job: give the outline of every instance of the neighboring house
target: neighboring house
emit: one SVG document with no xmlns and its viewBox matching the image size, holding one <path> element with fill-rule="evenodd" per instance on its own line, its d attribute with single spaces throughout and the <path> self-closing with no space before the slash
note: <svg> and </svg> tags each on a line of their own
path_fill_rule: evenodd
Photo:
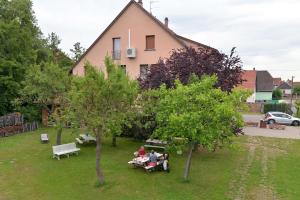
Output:
<svg viewBox="0 0 300 200">
<path fill-rule="evenodd" d="M 256 97 L 256 70 L 254 69 L 252 70 L 247 70 L 243 71 L 242 80 L 244 80 L 241 86 L 243 88 L 251 91 L 252 93 L 252 94 L 247 100 L 248 103 L 255 103 Z"/>
<path fill-rule="evenodd" d="M 256 102 L 265 102 L 270 101 L 272 100 L 273 82 L 273 78 L 269 72 L 267 71 L 257 71 L 256 74 Z"/>
<path fill-rule="evenodd" d="M 292 86 L 285 82 L 283 82 L 280 86 L 276 87 L 281 90 L 284 97 L 290 96 L 292 94 L 292 90 L 293 90 Z"/>
<path fill-rule="evenodd" d="M 129 76 L 134 79 L 145 76 L 150 65 L 156 64 L 159 58 L 165 58 L 170 56 L 170 52 L 174 49 L 189 47 L 199 48 L 205 50 L 215 50 L 215 49 L 197 42 L 178 35 L 171 30 L 168 26 L 170 21 L 166 17 L 164 23 L 161 22 L 151 14 L 143 8 L 143 4 L 142 0 L 137 1 L 131 0 L 127 5 L 113 21 L 86 51 L 85 53 L 73 67 L 72 72 L 75 75 L 84 75 L 84 66 L 87 61 L 93 65 L 100 69 L 104 69 L 104 59 L 107 54 L 112 57 L 116 64 L 120 65 Z"/>
<path fill-rule="evenodd" d="M 280 78 L 273 78 L 273 85 L 274 89 L 275 89 L 282 84 L 282 79 Z"/>
</svg>

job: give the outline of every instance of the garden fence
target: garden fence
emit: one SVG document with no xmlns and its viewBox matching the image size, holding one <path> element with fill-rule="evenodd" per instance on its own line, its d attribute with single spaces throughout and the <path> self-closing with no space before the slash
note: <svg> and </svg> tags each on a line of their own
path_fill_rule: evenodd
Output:
<svg viewBox="0 0 300 200">
<path fill-rule="evenodd" d="M 31 131 L 38 129 L 38 122 L 24 123 L 24 118 L 22 114 L 20 113 L 13 113 L 11 114 L 10 114 L 0 117 L 0 137 L 6 137 Z"/>
</svg>

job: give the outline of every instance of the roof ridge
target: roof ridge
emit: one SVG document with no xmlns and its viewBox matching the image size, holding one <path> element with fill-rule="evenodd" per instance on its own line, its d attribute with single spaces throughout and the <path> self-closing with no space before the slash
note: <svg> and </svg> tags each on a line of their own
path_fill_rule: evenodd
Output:
<svg viewBox="0 0 300 200">
<path fill-rule="evenodd" d="M 92 44 L 78 60 L 79 61 L 76 61 L 70 70 L 70 74 L 74 68 L 86 55 L 96 44 L 103 36 L 112 26 L 122 15 L 132 4 L 136 5 L 139 8 L 155 22 L 164 30 L 168 33 L 180 44 L 184 47 L 188 47 L 187 46 L 179 37 L 185 38 L 183 37 L 178 35 L 164 24 L 154 16 L 150 13 L 142 6 L 137 2 L 134 0 L 130 0 L 129 2 L 114 19 L 109 25 L 97 38 Z M 194 41 L 187 38 L 184 39 L 190 40 L 190 41 L 201 45 L 209 48 L 214 49 L 214 48 L 208 46 Z"/>
</svg>

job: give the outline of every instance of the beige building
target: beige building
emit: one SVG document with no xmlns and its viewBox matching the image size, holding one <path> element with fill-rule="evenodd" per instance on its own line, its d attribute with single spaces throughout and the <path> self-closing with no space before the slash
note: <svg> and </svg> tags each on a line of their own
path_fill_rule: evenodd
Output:
<svg viewBox="0 0 300 200">
<path fill-rule="evenodd" d="M 191 46 L 195 48 L 208 49 L 212 49 L 212 48 L 202 44 L 178 35 L 168 28 L 168 18 L 166 18 L 164 23 L 161 22 L 147 11 L 143 7 L 142 0 L 137 1 L 131 0 L 127 5 L 113 21 L 95 41 L 87 50 L 85 54 L 81 58 L 74 66 L 71 72 L 75 75 L 84 75 L 84 64 L 88 61 L 93 65 L 98 67 L 100 69 L 104 69 L 104 59 L 106 55 L 111 56 L 115 62 L 126 70 L 126 72 L 130 77 L 134 79 L 140 76 L 144 76 L 149 65 L 154 64 L 161 58 L 169 57 L 171 50 Z"/>
</svg>

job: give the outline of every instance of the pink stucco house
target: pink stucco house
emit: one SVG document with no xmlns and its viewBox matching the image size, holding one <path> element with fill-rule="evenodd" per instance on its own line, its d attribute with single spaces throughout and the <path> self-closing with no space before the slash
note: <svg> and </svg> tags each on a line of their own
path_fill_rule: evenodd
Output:
<svg viewBox="0 0 300 200">
<path fill-rule="evenodd" d="M 93 65 L 98 67 L 100 69 L 104 69 L 104 59 L 106 55 L 111 56 L 115 62 L 123 68 L 129 76 L 134 79 L 144 75 L 147 71 L 149 65 L 157 63 L 158 59 L 169 57 L 171 50 L 191 46 L 195 48 L 212 49 L 212 48 L 197 42 L 178 35 L 168 28 L 168 18 L 166 18 L 164 23 L 161 22 L 146 10 L 144 9 L 142 0 L 137 1 L 131 0 L 127 5 L 113 21 L 86 51 L 86 52 L 74 66 L 72 70 L 72 74 L 77 75 L 84 75 L 84 64 L 88 61 Z"/>
</svg>

